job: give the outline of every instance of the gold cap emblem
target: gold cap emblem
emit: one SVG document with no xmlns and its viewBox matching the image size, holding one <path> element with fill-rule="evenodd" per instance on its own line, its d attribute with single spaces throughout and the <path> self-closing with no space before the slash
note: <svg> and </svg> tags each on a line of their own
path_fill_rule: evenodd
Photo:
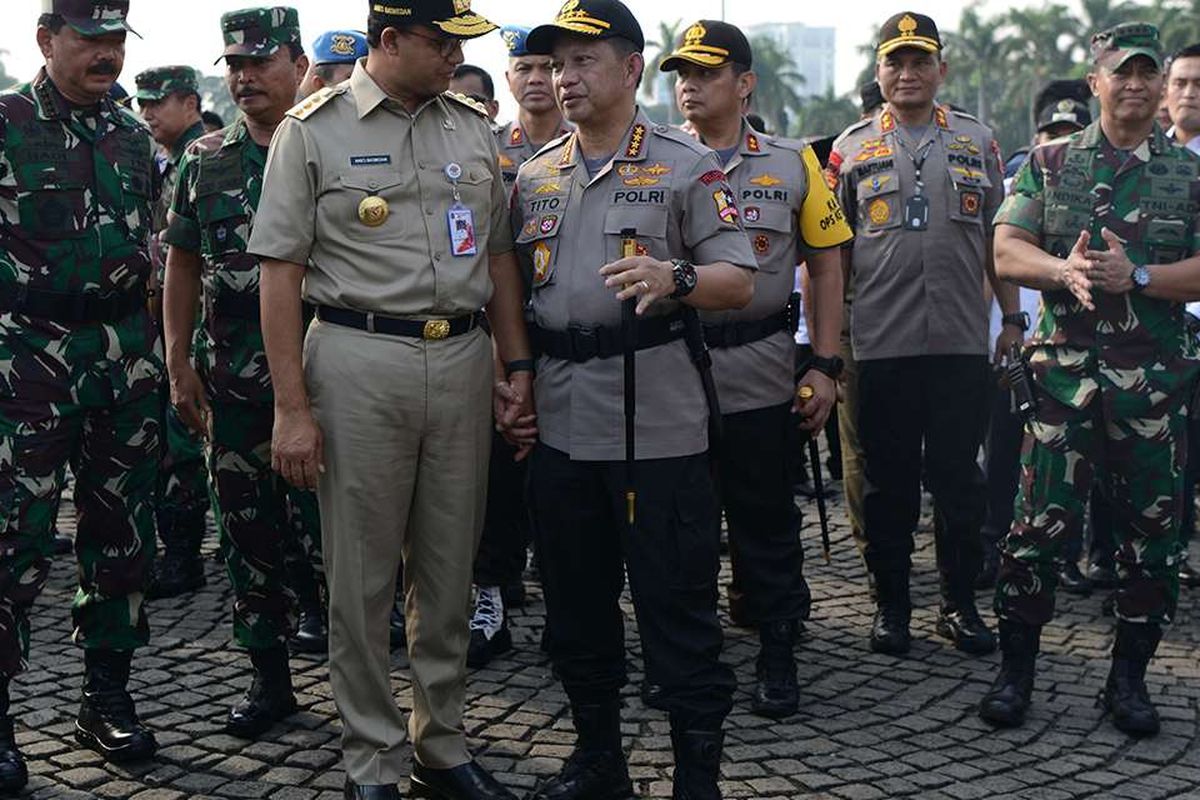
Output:
<svg viewBox="0 0 1200 800">
<path fill-rule="evenodd" d="M 689 28 L 685 33 L 685 46 L 694 47 L 702 43 L 707 31 L 701 23 L 696 23 Z"/>
<path fill-rule="evenodd" d="M 907 14 L 899 21 L 898 26 L 899 30 L 902 36 L 908 37 L 914 35 L 918 25 L 916 20 L 910 15 Z"/>
<path fill-rule="evenodd" d="M 453 4 L 455 15 L 461 15 L 467 13 L 470 9 L 471 5 L 470 0 L 453 0 Z"/>
<path fill-rule="evenodd" d="M 361 222 L 368 227 L 378 227 L 384 224 L 390 213 L 388 202 L 375 194 L 364 198 L 358 206 L 358 215 Z"/>
</svg>

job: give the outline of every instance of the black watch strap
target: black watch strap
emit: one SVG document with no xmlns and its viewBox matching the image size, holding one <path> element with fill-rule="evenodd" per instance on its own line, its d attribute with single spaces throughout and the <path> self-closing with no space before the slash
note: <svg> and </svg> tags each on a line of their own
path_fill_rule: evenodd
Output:
<svg viewBox="0 0 1200 800">
<path fill-rule="evenodd" d="M 515 372 L 526 372 L 535 373 L 535 361 L 531 358 L 519 359 L 505 363 L 505 372 L 506 378 L 510 378 Z"/>
<path fill-rule="evenodd" d="M 1017 327 L 1023 332 L 1027 331 L 1031 328 L 1029 313 L 1022 311 L 1003 315 L 1001 321 L 1003 325 L 1012 325 Z"/>
<path fill-rule="evenodd" d="M 836 381 L 840 376 L 844 367 L 844 362 L 841 357 L 836 355 L 831 357 L 814 356 L 809 363 L 809 368 L 819 372 Z"/>
</svg>

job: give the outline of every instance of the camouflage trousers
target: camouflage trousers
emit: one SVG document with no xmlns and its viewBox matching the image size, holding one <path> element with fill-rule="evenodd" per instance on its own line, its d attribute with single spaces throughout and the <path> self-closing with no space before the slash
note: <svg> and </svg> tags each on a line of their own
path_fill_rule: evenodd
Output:
<svg viewBox="0 0 1200 800">
<path fill-rule="evenodd" d="M 1118 587 L 1116 595 L 1116 615 L 1126 621 L 1157 624 L 1169 623 L 1175 611 L 1178 593 L 1179 533 L 1187 423 L 1183 391 L 1152 395 L 1121 390 L 1106 382 L 1083 409 L 1073 408 L 1038 390 L 1039 408 L 1036 419 L 1026 426 L 1014 523 L 1003 545 L 994 606 L 998 616 L 1040 626 L 1052 619 L 1058 568 L 1064 544 L 1080 533 L 1091 486 L 1099 469 L 1107 476 L 1113 507 Z"/>
<path fill-rule="evenodd" d="M 168 391 L 164 390 L 162 397 L 164 415 L 162 461 L 158 475 L 156 507 L 160 518 L 160 536 L 170 537 L 176 524 L 196 516 L 204 517 L 210 505 L 210 493 L 203 439 L 195 434 L 184 424 L 171 404 Z M 164 537 L 163 546 L 168 546 L 169 542 Z M 197 348 L 201 340 L 197 336 Z"/>
<path fill-rule="evenodd" d="M 294 588 L 287 583 L 287 560 L 304 557 L 320 568 L 320 526 L 316 493 L 293 489 L 271 467 L 272 406 L 213 400 L 212 405 L 213 439 L 209 456 L 209 469 L 213 478 L 224 537 L 228 571 L 235 594 L 233 622 L 235 640 L 245 648 L 260 649 L 284 643 L 297 625 L 297 600 Z"/>
<path fill-rule="evenodd" d="M 142 595 L 154 553 L 154 488 L 159 448 L 159 403 L 157 391 L 116 405 L 105 401 L 106 387 L 83 385 L 77 392 L 78 402 L 32 405 L 25 399 L 0 397 L 0 669 L 0 675 L 10 677 L 26 669 L 29 649 L 29 610 L 47 581 L 53 547 L 54 526 L 68 463 L 74 475 L 78 525 L 75 539 L 79 584 L 72 606 L 75 642 L 86 648 L 131 650 L 148 642 L 149 628 Z"/>
</svg>

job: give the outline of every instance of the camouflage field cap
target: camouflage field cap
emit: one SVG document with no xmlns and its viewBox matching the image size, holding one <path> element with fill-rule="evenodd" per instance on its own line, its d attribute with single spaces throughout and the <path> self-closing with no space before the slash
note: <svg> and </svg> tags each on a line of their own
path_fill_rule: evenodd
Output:
<svg viewBox="0 0 1200 800">
<path fill-rule="evenodd" d="M 277 6 L 243 9 L 222 14 L 221 25 L 225 46 L 224 53 L 213 63 L 218 63 L 227 56 L 270 57 L 281 48 L 293 42 L 297 44 L 302 43 L 297 9 L 289 7 Z"/>
<path fill-rule="evenodd" d="M 127 19 L 130 4 L 129 0 L 42 0 L 42 13 L 61 16 L 69 26 L 84 36 L 93 36 L 126 31 L 140 37 L 128 24 Z"/>
<path fill-rule="evenodd" d="M 191 93 L 198 93 L 199 80 L 197 71 L 193 67 L 176 65 L 151 68 L 143 71 L 135 77 L 136 89 L 135 97 L 140 101 L 159 101 L 176 92 Z"/>
<path fill-rule="evenodd" d="M 421 24 L 435 28 L 452 37 L 463 39 L 477 38 L 498 29 L 497 25 L 471 10 L 471 0 L 369 0 L 369 17 L 397 27 Z"/>
<path fill-rule="evenodd" d="M 1091 40 L 1091 52 L 1093 63 L 1111 70 L 1117 69 L 1131 58 L 1139 55 L 1148 57 L 1161 69 L 1163 62 L 1163 54 L 1158 27 L 1147 23 L 1125 23 L 1095 34 Z"/>
</svg>

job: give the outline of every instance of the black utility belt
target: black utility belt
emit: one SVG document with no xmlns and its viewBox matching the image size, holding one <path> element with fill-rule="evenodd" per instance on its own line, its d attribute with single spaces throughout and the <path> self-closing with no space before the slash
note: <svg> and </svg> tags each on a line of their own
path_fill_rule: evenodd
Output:
<svg viewBox="0 0 1200 800">
<path fill-rule="evenodd" d="M 725 348 L 748 344 L 765 339 L 781 331 L 790 330 L 789 313 L 786 309 L 763 319 L 751 321 L 736 321 L 719 324 L 704 324 L 703 329 L 706 344 L 711 348 Z"/>
<path fill-rule="evenodd" d="M 115 323 L 147 308 L 146 286 L 141 284 L 124 291 L 104 293 L 92 292 L 63 292 L 31 288 L 24 284 L 18 285 L 6 284 L 0 286 L 0 312 L 8 312 L 64 324 L 82 324 Z"/>
<path fill-rule="evenodd" d="M 482 311 L 448 319 L 412 320 L 325 306 L 317 306 L 316 317 L 325 322 L 375 333 L 433 340 L 439 340 L 467 333 L 481 326 L 484 316 Z"/>
<path fill-rule="evenodd" d="M 622 354 L 624 350 L 621 327 L 590 327 L 571 324 L 566 330 L 551 330 L 533 326 L 530 331 L 535 351 L 546 356 L 581 363 L 597 358 L 607 358 Z M 644 350 L 659 346 L 683 338 L 685 334 L 685 324 L 680 313 L 676 312 L 665 316 L 639 319 L 636 324 L 636 350 Z"/>
</svg>

